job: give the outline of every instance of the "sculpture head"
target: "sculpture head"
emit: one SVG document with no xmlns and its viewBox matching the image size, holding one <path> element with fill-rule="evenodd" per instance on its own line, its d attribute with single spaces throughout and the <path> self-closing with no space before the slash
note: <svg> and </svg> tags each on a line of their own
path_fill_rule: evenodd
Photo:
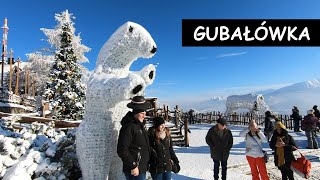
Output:
<svg viewBox="0 0 320 180">
<path fill-rule="evenodd" d="M 96 71 L 100 72 L 99 71 L 107 73 L 122 74 L 128 73 L 131 65 L 137 58 L 150 58 L 156 53 L 157 47 L 154 41 L 149 33 L 145 28 L 138 24 L 133 22 L 126 22 L 114 32 L 106 43 L 104 44 L 99 53 L 96 64 Z"/>
</svg>

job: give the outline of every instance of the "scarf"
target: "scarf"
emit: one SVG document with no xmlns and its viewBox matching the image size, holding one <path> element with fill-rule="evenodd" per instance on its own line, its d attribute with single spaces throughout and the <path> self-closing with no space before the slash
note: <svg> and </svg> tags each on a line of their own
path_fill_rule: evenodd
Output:
<svg viewBox="0 0 320 180">
<path fill-rule="evenodd" d="M 278 160 L 278 164 L 277 166 L 279 167 L 284 165 L 285 164 L 284 151 L 284 147 L 277 147 L 277 151 L 275 152 L 277 152 Z M 277 137 L 277 142 L 281 142 L 284 137 L 284 136 L 280 137 Z"/>
</svg>

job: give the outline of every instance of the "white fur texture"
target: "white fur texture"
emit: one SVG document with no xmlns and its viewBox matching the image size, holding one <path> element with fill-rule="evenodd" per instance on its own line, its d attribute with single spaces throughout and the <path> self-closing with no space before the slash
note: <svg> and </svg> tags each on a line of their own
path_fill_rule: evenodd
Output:
<svg viewBox="0 0 320 180">
<path fill-rule="evenodd" d="M 103 180 L 107 179 L 118 180 L 125 179 L 122 169 L 122 162 L 116 152 L 117 142 L 119 131 L 121 127 L 120 121 L 130 109 L 126 106 L 130 101 L 129 99 L 137 95 L 144 95 L 144 91 L 147 85 L 152 84 L 155 77 L 155 65 L 148 65 L 138 72 L 134 72 L 128 71 L 131 65 L 138 57 L 149 58 L 155 54 L 150 51 L 157 46 L 149 33 L 140 25 L 132 22 L 128 22 L 118 28 L 100 50 L 98 57 L 95 71 L 92 75 L 87 85 L 86 102 L 86 108 L 84 118 L 77 131 L 76 137 L 77 153 L 84 180 Z M 140 91 L 135 94 L 131 91 L 138 85 L 141 86 Z M 152 72 L 153 76 L 148 75 Z M 133 30 L 130 33 L 129 29 Z"/>
</svg>

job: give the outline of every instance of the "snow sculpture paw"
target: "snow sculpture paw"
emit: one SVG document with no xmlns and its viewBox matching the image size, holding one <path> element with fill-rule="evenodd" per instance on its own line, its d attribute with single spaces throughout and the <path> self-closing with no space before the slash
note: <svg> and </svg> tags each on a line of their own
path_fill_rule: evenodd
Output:
<svg viewBox="0 0 320 180">
<path fill-rule="evenodd" d="M 150 58 L 156 53 L 157 47 L 150 34 L 141 25 L 131 22 L 127 22 L 117 29 L 103 46 L 100 51 L 97 60 L 96 68 L 87 85 L 86 102 L 86 108 L 84 118 L 79 127 L 76 134 L 77 146 L 77 154 L 83 177 L 85 180 L 90 179 L 125 179 L 122 170 L 122 162 L 116 153 L 116 147 L 119 131 L 121 126 L 120 122 L 122 118 L 129 110 L 126 105 L 129 103 L 131 98 L 137 95 L 143 95 L 145 88 L 154 82 L 156 69 L 154 65 L 147 65 L 141 71 L 133 72 L 129 70 L 132 63 L 138 58 Z"/>
</svg>

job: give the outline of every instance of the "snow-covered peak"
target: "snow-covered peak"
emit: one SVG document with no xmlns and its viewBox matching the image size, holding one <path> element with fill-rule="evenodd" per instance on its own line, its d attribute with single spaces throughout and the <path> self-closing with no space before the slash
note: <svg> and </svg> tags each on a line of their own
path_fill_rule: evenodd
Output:
<svg viewBox="0 0 320 180">
<path fill-rule="evenodd" d="M 311 80 L 304 82 L 306 85 L 306 87 L 311 88 L 315 88 L 320 87 L 320 80 L 318 79 L 315 79 Z"/>
<path fill-rule="evenodd" d="M 226 99 L 226 97 L 222 96 L 213 96 L 213 97 L 209 99 L 212 101 L 225 101 Z"/>
</svg>

